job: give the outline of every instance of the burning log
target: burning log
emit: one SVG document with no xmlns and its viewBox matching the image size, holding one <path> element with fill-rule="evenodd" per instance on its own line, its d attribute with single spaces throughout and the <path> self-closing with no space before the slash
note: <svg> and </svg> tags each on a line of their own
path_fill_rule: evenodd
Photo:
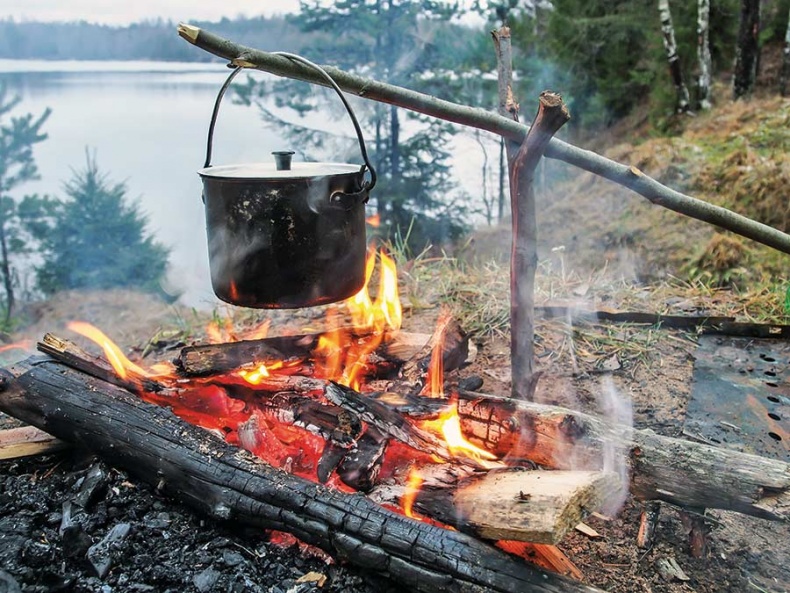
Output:
<svg viewBox="0 0 790 593">
<path fill-rule="evenodd" d="M 660 435 L 648 430 L 631 430 L 626 427 L 611 427 L 598 418 L 561 407 L 491 397 L 467 392 L 460 394 L 458 409 L 464 431 L 469 440 L 498 455 L 527 459 L 547 467 L 559 469 L 585 468 L 596 469 L 602 468 L 605 448 L 619 449 L 624 453 L 631 476 L 630 492 L 639 500 L 658 500 L 689 508 L 717 508 L 774 520 L 790 520 L 790 464 L 780 461 Z"/>
<path fill-rule="evenodd" d="M 293 476 L 270 466 L 248 454 L 175 417 L 170 410 L 150 404 L 127 391 L 88 376 L 51 360 L 31 359 L 2 372 L 0 409 L 67 441 L 80 443 L 101 457 L 217 519 L 289 532 L 303 541 L 362 568 L 382 573 L 416 591 L 482 591 L 595 592 L 594 588 L 531 567 L 467 535 L 418 522 L 378 506 L 364 496 L 346 494 Z"/>
</svg>

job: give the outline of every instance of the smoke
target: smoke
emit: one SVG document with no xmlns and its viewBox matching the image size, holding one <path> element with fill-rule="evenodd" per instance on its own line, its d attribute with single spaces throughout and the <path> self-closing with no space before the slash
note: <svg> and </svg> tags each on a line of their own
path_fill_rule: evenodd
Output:
<svg viewBox="0 0 790 593">
<path fill-rule="evenodd" d="M 597 395 L 597 402 L 603 421 L 608 429 L 611 436 L 610 440 L 604 439 L 602 450 L 602 471 L 617 474 L 620 479 L 620 488 L 606 500 L 601 510 L 604 514 L 612 516 L 616 515 L 622 507 L 628 495 L 630 479 L 628 460 L 628 452 L 633 430 L 633 412 L 631 400 L 623 396 L 617 389 L 610 376 L 604 376 L 600 382 L 600 388 Z"/>
</svg>

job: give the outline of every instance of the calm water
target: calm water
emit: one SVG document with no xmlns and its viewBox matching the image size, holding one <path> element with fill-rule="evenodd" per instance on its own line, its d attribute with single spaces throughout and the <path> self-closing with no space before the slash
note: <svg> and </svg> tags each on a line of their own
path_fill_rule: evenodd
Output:
<svg viewBox="0 0 790 593">
<path fill-rule="evenodd" d="M 24 185 L 17 191 L 19 195 L 35 192 L 63 196 L 62 185 L 72 176 L 72 170 L 84 168 L 86 148 L 95 151 L 100 169 L 109 175 L 110 180 L 127 182 L 129 197 L 138 199 L 144 212 L 149 215 L 149 228 L 160 241 L 172 247 L 168 290 L 183 293 L 182 301 L 193 306 L 210 306 L 216 302 L 210 287 L 201 186 L 196 170 L 202 167 L 205 157 L 205 138 L 215 97 L 228 72 L 223 65 L 129 62 L 33 62 L 0 60 L 0 79 L 7 82 L 12 92 L 20 94 L 24 100 L 14 113 L 41 113 L 48 105 L 54 111 L 44 127 L 50 138 L 34 147 L 42 180 Z M 282 141 L 260 123 L 255 109 L 232 104 L 228 96 L 222 106 L 215 136 L 214 164 L 267 160 L 271 151 L 283 148 Z"/>
</svg>

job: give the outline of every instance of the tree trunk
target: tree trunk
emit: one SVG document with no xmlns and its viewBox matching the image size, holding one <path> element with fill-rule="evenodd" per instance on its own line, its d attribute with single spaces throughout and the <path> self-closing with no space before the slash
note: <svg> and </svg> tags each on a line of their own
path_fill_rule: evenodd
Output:
<svg viewBox="0 0 790 593">
<path fill-rule="evenodd" d="M 735 100 L 750 95 L 753 91 L 756 80 L 759 52 L 760 0 L 741 0 L 741 16 L 736 48 L 736 55 L 733 84 L 733 96 Z"/>
<path fill-rule="evenodd" d="M 415 591 L 456 591 L 482 593 L 486 591 L 585 592 L 593 593 L 599 590 L 531 567 L 467 535 L 418 522 L 380 506 L 364 496 L 344 493 L 307 481 L 272 467 L 207 432 L 175 417 L 170 410 L 147 403 L 126 391 L 73 370 L 55 361 L 33 363 L 24 363 L 2 373 L 3 381 L 0 404 L 3 410 L 68 441 L 82 444 L 106 460 L 216 519 L 234 522 L 240 526 L 287 531 L 303 541 L 361 568 L 378 572 Z"/>
<path fill-rule="evenodd" d="M 710 109 L 711 105 L 710 97 L 711 89 L 712 64 L 709 40 L 709 30 L 710 0 L 698 0 L 697 41 L 697 50 L 699 65 L 698 88 L 699 97 L 698 97 L 700 108 L 704 110 Z"/>
<path fill-rule="evenodd" d="M 678 114 L 689 111 L 689 95 L 688 90 L 683 80 L 682 71 L 677 49 L 669 4 L 669 0 L 659 0 L 658 5 L 662 29 L 664 46 L 667 56 L 671 78 L 676 91 L 676 98 L 675 109 Z"/>
<path fill-rule="evenodd" d="M 790 95 L 790 14 L 788 14 L 788 21 L 784 43 L 782 67 L 780 77 L 780 92 L 782 96 L 786 96 Z"/>
<path fill-rule="evenodd" d="M 0 268 L 3 278 L 3 283 L 6 295 L 5 325 L 8 326 L 13 313 L 15 302 L 13 282 L 11 271 L 6 233 L 6 221 L 4 218 L 0 223 Z"/>
</svg>

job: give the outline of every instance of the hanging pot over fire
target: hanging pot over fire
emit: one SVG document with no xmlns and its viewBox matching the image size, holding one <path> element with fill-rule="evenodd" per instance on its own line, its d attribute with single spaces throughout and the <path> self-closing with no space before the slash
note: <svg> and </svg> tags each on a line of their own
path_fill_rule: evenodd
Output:
<svg viewBox="0 0 790 593">
<path fill-rule="evenodd" d="M 332 78 L 322 68 L 299 56 L 285 53 L 278 54 L 317 70 L 340 97 L 354 125 L 364 164 L 291 162 L 292 151 L 275 151 L 273 162 L 211 166 L 213 135 L 220 104 L 226 90 L 242 67 L 235 68 L 222 87 L 216 100 L 209 128 L 205 166 L 197 172 L 202 177 L 212 286 L 217 297 L 231 304 L 255 308 L 300 308 L 336 302 L 352 296 L 362 288 L 365 278 L 366 239 L 364 206 L 376 181 L 376 174 L 369 161 L 360 126 L 344 95 Z"/>
</svg>

